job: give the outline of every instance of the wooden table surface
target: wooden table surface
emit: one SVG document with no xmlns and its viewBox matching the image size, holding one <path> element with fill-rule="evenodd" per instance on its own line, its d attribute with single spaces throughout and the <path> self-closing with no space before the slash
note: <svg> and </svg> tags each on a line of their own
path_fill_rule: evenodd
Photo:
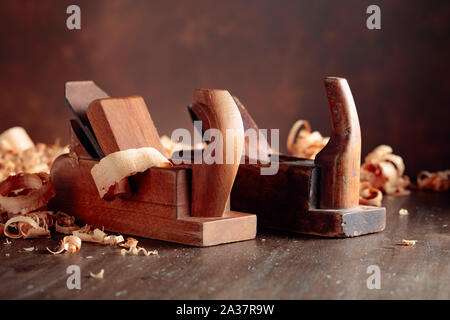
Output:
<svg viewBox="0 0 450 320">
<path fill-rule="evenodd" d="M 410 196 L 394 197 L 386 196 L 384 202 L 387 209 L 387 227 L 384 232 L 350 239 L 329 239 L 262 230 L 255 240 L 206 248 L 195 248 L 140 238 L 140 245 L 148 249 L 158 249 L 159 256 L 120 256 L 120 248 L 84 243 L 79 253 L 53 256 L 44 249 L 48 246 L 54 249 L 60 236 L 55 236 L 51 239 L 13 240 L 8 245 L 2 237 L 0 248 L 0 298 L 5 299 L 420 299 L 449 299 L 450 283 L 450 193 L 413 192 Z M 68 290 L 66 268 L 71 265 L 79 265 L 81 272 L 81 289 Z M 366 283 L 368 277 L 367 268 L 371 265 L 378 265 L 381 271 L 381 289 L 368 289 Z M 415 246 L 407 247 L 398 245 L 402 239 L 419 240 Z M 105 269 L 104 279 L 89 278 L 89 272 L 95 272 Z M 398 214 L 400 208 L 408 209 L 409 215 L 404 217 Z M 35 251 L 27 252 L 22 249 L 35 246 Z"/>
</svg>

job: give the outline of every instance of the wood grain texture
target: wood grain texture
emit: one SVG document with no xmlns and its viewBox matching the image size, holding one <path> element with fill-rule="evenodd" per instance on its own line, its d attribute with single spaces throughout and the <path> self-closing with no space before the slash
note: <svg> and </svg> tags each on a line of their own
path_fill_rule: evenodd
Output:
<svg viewBox="0 0 450 320">
<path fill-rule="evenodd" d="M 271 227 L 293 227 L 296 217 L 312 208 L 317 207 L 315 203 L 317 194 L 313 185 L 317 180 L 315 176 L 317 171 L 312 160 L 298 160 L 294 162 L 280 162 L 278 171 L 276 175 L 261 175 L 261 165 L 255 164 L 241 164 L 231 194 L 231 209 L 246 212 L 255 212 L 258 216 L 258 222 L 260 226 Z"/>
<path fill-rule="evenodd" d="M 138 96 L 130 96 L 132 97 L 99 99 L 90 103 L 87 112 L 87 116 L 99 143 L 105 155 L 118 151 L 135 148 L 150 147 L 154 148 L 167 157 L 160 141 L 160 137 L 151 117 L 147 107 L 142 97 Z"/>
<path fill-rule="evenodd" d="M 218 129 L 221 133 L 222 139 L 216 137 L 217 140 L 211 141 L 216 144 L 214 154 L 207 154 L 203 150 L 203 159 L 201 164 L 192 164 L 192 199 L 191 216 L 198 216 L 221 217 L 225 211 L 230 194 L 238 169 L 243 149 L 244 139 L 244 133 L 242 119 L 238 109 L 231 95 L 225 90 L 203 89 L 197 89 L 194 93 L 194 99 L 193 112 L 202 115 L 198 118 L 202 120 L 203 130 L 214 129 Z M 212 157 L 216 157 L 215 161 Z"/>
<path fill-rule="evenodd" d="M 386 225 L 386 215 L 385 208 L 366 206 L 358 206 L 347 209 L 322 209 L 319 205 L 319 184 L 320 170 L 312 160 L 303 160 L 291 157 L 281 156 L 277 175 L 260 175 L 261 165 L 241 164 L 236 179 L 231 195 L 231 210 L 256 213 L 258 217 L 258 226 L 268 228 L 328 237 L 353 237 L 383 231 Z"/>
<path fill-rule="evenodd" d="M 55 161 L 51 171 L 51 175 L 57 194 L 52 201 L 51 206 L 69 213 L 79 218 L 84 223 L 92 223 L 94 218 L 97 225 L 102 222 L 107 229 L 108 223 L 108 210 L 117 207 L 122 210 L 129 209 L 130 213 L 123 216 L 123 221 L 134 221 L 130 216 L 135 210 L 145 211 L 141 214 L 152 215 L 165 218 L 176 219 L 180 211 L 180 216 L 185 216 L 189 214 L 189 207 L 186 200 L 189 196 L 188 173 L 182 172 L 189 169 L 179 169 L 175 167 L 152 168 L 130 179 L 131 188 L 136 191 L 130 199 L 118 199 L 111 201 L 105 201 L 99 197 L 94 181 L 90 172 L 93 166 L 99 162 L 95 160 L 77 159 L 69 155 L 62 155 Z M 103 208 L 98 213 L 91 207 Z M 151 209 L 146 210 L 147 204 L 152 204 Z M 161 176 L 165 178 L 158 181 L 153 181 Z"/>
<path fill-rule="evenodd" d="M 152 168 L 131 178 L 130 183 L 131 189 L 137 191 L 128 199 L 116 199 L 112 201 L 105 201 L 99 197 L 93 180 L 90 171 L 96 160 L 78 159 L 70 155 L 63 155 L 56 160 L 52 167 L 51 175 L 56 191 L 56 195 L 49 204 L 49 208 L 66 212 L 76 217 L 80 223 L 87 224 L 110 231 L 196 246 L 208 246 L 237 241 L 252 239 L 256 234 L 256 216 L 238 212 L 230 211 L 218 218 L 199 218 L 190 216 L 190 181 L 191 169 L 183 166 L 179 167 Z"/>
<path fill-rule="evenodd" d="M 138 237 L 139 245 L 151 250 L 158 250 L 159 256 L 122 257 L 118 248 L 87 243 L 83 243 L 81 250 L 75 254 L 51 255 L 44 248 L 55 248 L 63 235 L 54 236 L 50 239 L 12 240 L 10 245 L 0 245 L 0 281 L 0 298 L 7 299 L 239 299 L 450 299 L 449 286 L 450 260 L 449 249 L 450 203 L 448 195 L 429 192 L 414 192 L 409 196 L 394 197 L 386 196 L 382 204 L 387 208 L 387 226 L 384 232 L 351 239 L 329 239 L 264 230 L 260 230 L 256 239 L 227 245 L 204 248 L 188 247 Z M 66 284 L 68 276 L 65 269 L 73 263 L 81 267 L 81 290 L 68 290 Z M 369 290 L 366 285 L 369 265 L 379 265 L 381 273 L 381 290 Z M 418 239 L 416 246 L 406 247 L 398 245 L 402 239 Z M 95 273 L 105 268 L 104 280 L 89 278 L 89 272 Z M 401 216 L 397 213 L 401 207 L 409 211 L 409 216 Z M 22 249 L 35 246 L 36 251 L 26 252 Z"/>
<path fill-rule="evenodd" d="M 166 156 L 165 152 L 160 141 L 159 135 L 156 129 L 143 99 L 137 96 L 133 97 L 99 99 L 93 100 L 89 105 L 86 112 L 86 116 L 91 127 L 102 150 L 105 155 L 124 150 L 145 147 L 153 147 L 161 153 Z M 129 183 L 127 178 L 124 178 L 111 187 L 108 191 L 102 198 L 106 200 L 112 200 L 119 197 L 124 198 L 130 198 L 132 193 Z"/>
<path fill-rule="evenodd" d="M 324 81 L 331 114 L 332 132 L 330 139 L 326 146 L 316 155 L 315 160 L 316 165 L 320 168 L 320 186 L 319 207 L 325 209 L 343 209 L 352 208 L 358 206 L 359 200 L 360 171 L 361 155 L 361 133 L 357 111 L 347 80 L 343 78 L 327 77 Z"/>
</svg>

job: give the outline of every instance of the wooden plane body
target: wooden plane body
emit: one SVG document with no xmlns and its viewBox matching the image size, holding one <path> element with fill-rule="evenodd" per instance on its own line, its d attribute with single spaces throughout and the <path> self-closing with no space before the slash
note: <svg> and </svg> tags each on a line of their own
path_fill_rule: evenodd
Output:
<svg viewBox="0 0 450 320">
<path fill-rule="evenodd" d="M 386 214 L 384 208 L 369 206 L 358 206 L 342 209 L 321 209 L 318 202 L 320 194 L 319 187 L 320 168 L 311 160 L 279 155 L 279 169 L 277 175 L 260 175 L 262 164 L 241 164 L 231 193 L 231 208 L 238 211 L 255 213 L 258 217 L 258 226 L 267 228 L 328 237 L 352 237 L 381 231 L 385 229 Z"/>
<path fill-rule="evenodd" d="M 110 231 L 149 238 L 196 246 L 208 246 L 237 241 L 252 239 L 256 234 L 256 215 L 232 211 L 225 212 L 222 217 L 190 217 L 192 167 L 185 165 L 156 168 L 151 168 L 143 173 L 139 173 L 128 179 L 133 195 L 128 199 L 117 198 L 111 201 L 105 201 L 99 197 L 97 189 L 90 173 L 91 167 L 99 161 L 92 159 L 78 159 L 73 155 L 67 154 L 59 157 L 54 163 L 51 174 L 52 180 L 58 195 L 51 201 L 51 206 L 74 216 L 83 224 L 87 224 Z"/>
<path fill-rule="evenodd" d="M 106 155 L 119 150 L 141 147 L 154 147 L 162 151 L 158 135 L 141 97 L 110 98 L 102 97 L 98 100 L 92 101 L 92 94 L 87 99 L 82 95 L 86 92 L 96 92 L 94 82 L 69 83 L 66 87 L 66 96 L 68 101 L 83 101 L 73 110 L 80 110 L 84 115 L 84 127 L 80 126 L 81 121 L 71 121 L 71 138 L 70 153 L 56 158 L 51 170 L 51 177 L 57 194 L 48 206 L 55 210 L 60 210 L 74 216 L 82 224 L 87 224 L 109 231 L 196 246 L 209 246 L 238 241 L 253 239 L 256 235 L 256 215 L 229 210 L 229 195 L 237 170 L 238 162 L 234 168 L 208 167 L 201 165 L 175 165 L 168 167 L 154 167 L 124 179 L 117 183 L 113 192 L 113 199 L 104 200 L 100 197 L 91 173 L 91 168 L 101 160 L 92 156 L 87 150 L 99 150 Z M 211 98 L 211 103 L 216 104 L 239 117 L 228 122 L 220 116 L 214 117 L 223 120 L 217 125 L 220 130 L 222 124 L 228 125 L 225 129 L 235 129 L 240 132 L 242 127 L 239 112 L 228 92 L 202 89 L 196 91 L 196 96 L 204 94 Z M 92 141 L 99 143 L 95 147 L 85 148 Z M 84 134 L 89 127 L 93 127 L 93 132 L 87 132 L 91 139 Z M 91 123 L 87 126 L 86 117 Z M 137 118 L 135 114 L 144 114 Z M 140 128 L 132 132 L 133 128 Z"/>
<path fill-rule="evenodd" d="M 359 191 L 361 144 L 359 121 L 356 109 L 350 89 L 346 80 L 342 78 L 328 77 L 324 82 L 330 107 L 332 134 L 328 143 L 319 153 L 314 160 L 305 159 L 279 154 L 272 161 L 278 162 L 279 169 L 275 175 L 261 175 L 261 168 L 265 166 L 259 161 L 254 164 L 249 163 L 250 146 L 260 155 L 269 156 L 274 153 L 267 141 L 250 142 L 246 140 L 246 147 L 245 151 L 246 161 L 240 165 L 231 194 L 231 209 L 243 212 L 252 212 L 258 215 L 258 226 L 326 237 L 352 237 L 377 232 L 384 230 L 386 222 L 386 211 L 384 207 L 359 206 Z M 234 98 L 243 119 L 245 130 L 252 129 L 258 131 L 256 123 L 239 100 Z M 187 107 L 193 120 L 202 120 L 203 115 L 194 103 Z"/>
</svg>

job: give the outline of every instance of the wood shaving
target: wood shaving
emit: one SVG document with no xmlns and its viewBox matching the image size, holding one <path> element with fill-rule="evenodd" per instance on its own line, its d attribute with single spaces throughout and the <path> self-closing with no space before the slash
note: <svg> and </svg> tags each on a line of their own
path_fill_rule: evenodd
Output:
<svg viewBox="0 0 450 320">
<path fill-rule="evenodd" d="M 399 210 L 399 215 L 408 215 L 409 213 L 407 209 L 403 209 L 403 208 Z"/>
<path fill-rule="evenodd" d="M 129 250 L 123 249 L 121 249 L 121 255 L 124 256 L 127 254 L 134 255 L 138 255 L 142 251 L 145 256 L 154 255 L 158 255 L 158 251 L 157 250 L 149 251 L 141 247 L 137 247 L 138 242 L 139 241 L 131 237 L 128 237 L 126 243 L 119 245 L 121 246 L 128 249 Z"/>
<path fill-rule="evenodd" d="M 382 202 L 382 193 L 381 191 L 377 189 L 372 187 L 369 182 L 363 182 L 361 183 L 360 184 L 360 190 L 359 203 L 362 205 L 364 205 L 381 206 Z"/>
<path fill-rule="evenodd" d="M 90 272 L 90 276 L 93 278 L 99 279 L 103 279 L 104 275 L 104 269 L 101 269 L 100 272 L 96 273 L 98 274 L 91 273 L 93 272 Z"/>
<path fill-rule="evenodd" d="M 84 227 L 78 230 L 72 232 L 72 234 L 78 237 L 83 241 L 97 243 L 105 245 L 109 245 L 113 246 L 118 244 L 124 242 L 123 236 L 119 235 L 120 236 L 109 235 L 97 228 L 93 229 L 90 225 L 85 225 Z"/>
<path fill-rule="evenodd" d="M 361 167 L 360 176 L 361 185 L 360 192 L 360 204 L 366 204 L 370 205 L 381 206 L 382 197 L 383 197 L 381 192 L 392 195 L 406 195 L 410 193 L 410 190 L 405 189 L 410 185 L 410 180 L 408 176 L 404 175 L 405 166 L 402 158 L 396 155 L 392 154 L 392 147 L 385 145 L 380 145 L 367 155 L 363 164 Z M 376 197 L 367 201 L 366 197 L 369 193 Z"/>
<path fill-rule="evenodd" d="M 168 137 L 168 136 L 164 135 L 160 138 L 161 143 L 166 154 L 170 156 L 171 157 L 173 153 L 178 151 L 185 150 L 203 149 L 206 145 L 204 142 L 198 143 L 194 145 L 189 145 L 172 140 Z"/>
<path fill-rule="evenodd" d="M 294 124 L 290 130 L 288 135 L 287 144 L 287 148 L 290 153 L 296 157 L 310 159 L 314 159 L 317 155 L 329 141 L 329 137 L 324 137 L 317 131 L 311 132 L 311 126 L 307 120 L 297 120 Z"/>
<path fill-rule="evenodd" d="M 59 254 L 65 251 L 69 252 L 70 253 L 74 253 L 80 250 L 82 242 L 80 238 L 72 235 L 73 236 L 65 236 L 62 241 L 61 239 L 60 247 L 55 252 L 51 250 L 47 247 L 46 249 L 51 253 L 55 255 L 55 254 Z"/>
<path fill-rule="evenodd" d="M 8 237 L 15 239 L 24 238 L 22 239 L 34 238 L 42 236 L 46 236 L 50 235 L 49 227 L 51 224 L 50 211 L 42 211 L 40 212 L 35 212 L 29 213 L 25 215 L 17 215 L 11 218 L 6 222 L 4 230 L 4 234 Z M 14 234 L 10 232 L 9 227 L 15 228 L 18 232 Z"/>
<path fill-rule="evenodd" d="M 2 181 L 11 175 L 14 175 L 20 173 L 35 173 L 42 172 L 49 173 L 52 164 L 59 155 L 70 152 L 68 146 L 61 147 L 58 141 L 53 145 L 48 145 L 41 143 L 34 144 L 24 129 L 19 127 L 15 127 L 3 132 L 0 136 L 0 181 Z"/>
<path fill-rule="evenodd" d="M 361 182 L 369 182 L 371 186 L 382 191 L 387 194 L 396 195 L 410 194 L 410 191 L 406 189 L 410 184 L 410 180 L 408 176 L 403 175 L 405 168 L 402 158 L 396 155 L 392 154 L 392 147 L 385 145 L 380 145 L 367 155 L 364 163 L 361 168 Z"/>
<path fill-rule="evenodd" d="M 10 177 L 0 183 L 0 209 L 8 213 L 27 213 L 36 210 L 45 206 L 50 199 L 55 195 L 55 190 L 51 181 L 48 173 L 38 173 L 34 174 L 26 173 L 21 173 Z"/>
<path fill-rule="evenodd" d="M 35 247 L 27 247 L 29 248 L 25 248 L 22 250 L 29 252 L 36 250 L 35 249 Z"/>
<path fill-rule="evenodd" d="M 402 239 L 402 243 L 400 243 L 404 246 L 414 246 L 418 240 L 408 240 Z"/>
<path fill-rule="evenodd" d="M 0 136 L 0 147 L 7 150 L 12 150 L 16 152 L 21 152 L 34 147 L 34 143 L 28 135 L 24 128 L 20 127 L 13 127 L 3 132 Z"/>
<path fill-rule="evenodd" d="M 152 167 L 159 166 L 159 167 L 172 165 L 170 161 L 154 148 L 146 147 L 145 148 L 131 149 L 112 153 L 101 159 L 91 170 L 91 174 L 93 178 L 100 196 L 103 198 L 111 188 L 124 178 L 131 176 L 139 172 L 143 172 Z"/>
<path fill-rule="evenodd" d="M 447 191 L 450 187 L 450 170 L 443 170 L 445 171 L 440 171 L 433 173 L 426 171 L 422 171 L 418 174 L 417 178 L 418 190 L 433 190 L 437 192 Z"/>
<path fill-rule="evenodd" d="M 53 216 L 55 221 L 54 223 L 56 232 L 69 235 L 74 231 L 78 230 L 81 228 L 79 226 L 75 224 L 75 217 L 69 215 L 63 212 L 59 211 Z"/>
<path fill-rule="evenodd" d="M 4 230 L 4 234 L 8 237 L 15 239 L 21 238 L 26 239 L 50 235 L 50 228 L 55 227 L 55 231 L 67 234 L 67 230 L 76 230 L 80 229 L 74 222 L 75 218 L 62 212 L 57 212 L 56 214 L 50 211 L 34 211 L 36 212 L 31 212 L 24 215 L 16 214 L 11 214 L 5 225 L 7 229 Z M 17 233 L 11 233 L 10 228 L 16 229 Z"/>
</svg>

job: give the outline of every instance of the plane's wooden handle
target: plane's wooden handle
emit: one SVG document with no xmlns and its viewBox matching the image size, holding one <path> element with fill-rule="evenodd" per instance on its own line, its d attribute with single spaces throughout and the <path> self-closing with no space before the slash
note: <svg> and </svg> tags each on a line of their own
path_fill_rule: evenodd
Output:
<svg viewBox="0 0 450 320">
<path fill-rule="evenodd" d="M 347 81 L 343 78 L 327 77 L 324 81 L 330 109 L 332 124 L 332 133 L 329 142 L 318 154 L 315 159 L 315 163 L 320 167 L 319 207 L 326 209 L 340 209 L 358 206 L 359 200 L 360 169 L 361 145 L 361 135 L 359 122 L 355 104 Z"/>
<path fill-rule="evenodd" d="M 242 119 L 237 106 L 229 92 L 225 90 L 203 89 L 197 89 L 194 93 L 194 103 L 191 108 L 202 122 L 202 127 L 204 131 L 214 128 L 219 130 L 222 136 L 223 142 L 217 141 L 213 138 L 209 145 L 203 150 L 202 164 L 193 164 L 192 169 L 192 194 L 191 215 L 199 217 L 219 217 L 224 215 L 227 203 L 238 169 L 243 149 L 244 139 L 244 132 Z M 207 164 L 208 160 L 212 160 L 211 154 L 207 151 L 213 148 L 215 144 L 215 152 L 212 156 L 216 158 L 216 162 Z M 222 159 L 222 163 L 217 163 L 218 159 Z"/>
</svg>

